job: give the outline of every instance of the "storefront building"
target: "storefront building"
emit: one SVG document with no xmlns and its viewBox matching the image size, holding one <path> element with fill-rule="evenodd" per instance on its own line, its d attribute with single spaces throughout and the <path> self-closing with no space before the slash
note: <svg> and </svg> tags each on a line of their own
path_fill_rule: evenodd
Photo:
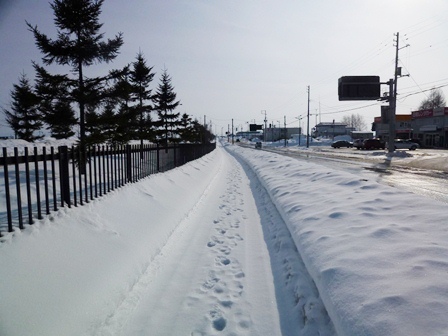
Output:
<svg viewBox="0 0 448 336">
<path fill-rule="evenodd" d="M 396 116 L 395 123 L 395 139 L 412 139 L 412 114 L 401 114 Z M 375 117 L 372 126 L 372 131 L 376 131 L 376 137 L 384 140 L 385 141 L 389 140 L 389 123 L 382 123 L 381 117 Z"/>
<path fill-rule="evenodd" d="M 421 146 L 429 148 L 448 148 L 448 107 L 441 107 L 432 109 L 416 111 L 412 112 L 412 118 L 413 138 L 419 140 Z"/>
<path fill-rule="evenodd" d="M 408 115 L 396 115 L 395 127 L 396 131 L 395 139 L 411 139 L 419 143 L 422 147 L 431 148 L 448 148 L 448 107 L 437 108 L 415 111 Z M 376 116 L 372 125 L 372 131 L 375 131 L 377 137 L 388 141 L 389 136 L 389 124 L 383 124 L 381 118 Z"/>
</svg>

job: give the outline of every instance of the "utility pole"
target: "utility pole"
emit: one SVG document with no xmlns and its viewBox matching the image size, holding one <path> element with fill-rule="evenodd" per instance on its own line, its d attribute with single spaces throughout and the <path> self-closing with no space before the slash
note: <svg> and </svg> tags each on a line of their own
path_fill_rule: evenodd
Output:
<svg viewBox="0 0 448 336">
<path fill-rule="evenodd" d="M 206 123 L 206 115 L 204 115 L 204 122 L 203 126 L 204 128 L 202 138 L 202 143 L 204 144 L 206 141 L 206 132 L 207 128 Z"/>
<path fill-rule="evenodd" d="M 284 116 L 284 147 L 287 147 L 287 135 L 286 120 L 286 116 Z"/>
<path fill-rule="evenodd" d="M 396 130 L 395 128 L 396 118 L 396 106 L 397 86 L 397 82 L 398 76 L 402 77 L 401 72 L 401 68 L 398 67 L 398 53 L 400 49 L 405 48 L 409 46 L 408 44 L 401 48 L 399 48 L 399 32 L 397 32 L 396 37 L 396 47 L 395 64 L 394 79 L 390 79 L 388 83 L 389 85 L 389 129 L 388 152 L 393 153 L 395 150 L 395 146 L 394 142 Z"/>
<path fill-rule="evenodd" d="M 266 135 L 267 129 L 267 123 L 266 110 L 263 110 L 261 111 L 262 115 L 264 112 L 264 126 L 263 137 L 263 141 L 266 142 L 266 137 L 267 133 Z"/>
<path fill-rule="evenodd" d="M 234 143 L 234 128 L 233 117 L 232 120 L 232 146 Z"/>
<path fill-rule="evenodd" d="M 310 109 L 310 86 L 307 87 L 308 96 L 308 100 L 307 117 L 307 143 L 306 147 L 309 148 L 309 127 Z"/>
</svg>

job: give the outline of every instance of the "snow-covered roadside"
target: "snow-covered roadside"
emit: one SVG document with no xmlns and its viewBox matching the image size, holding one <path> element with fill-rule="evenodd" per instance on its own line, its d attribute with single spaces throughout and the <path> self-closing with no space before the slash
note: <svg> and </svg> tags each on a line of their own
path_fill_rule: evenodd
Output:
<svg viewBox="0 0 448 336">
<path fill-rule="evenodd" d="M 448 333 L 448 324 L 446 317 L 448 310 L 448 285 L 446 278 L 448 267 L 448 232 L 446 225 L 445 205 L 366 180 L 361 180 L 354 175 L 338 171 L 330 171 L 324 167 L 266 152 L 229 145 L 230 150 L 243 159 L 252 167 L 266 188 L 288 226 L 298 249 L 308 269 L 314 280 L 339 335 L 439 335 Z"/>
<path fill-rule="evenodd" d="M 445 205 L 325 167 L 263 151 L 227 146 L 227 150 L 238 158 L 239 163 L 221 148 L 198 160 L 163 174 L 157 174 L 116 191 L 83 207 L 63 210 L 15 235 L 5 237 L 0 245 L 0 335 L 141 335 L 149 332 L 154 335 L 183 333 L 195 335 L 296 335 L 333 335 L 333 324 L 339 335 L 430 335 L 447 334 L 448 286 L 446 279 L 448 268 L 448 232 L 444 213 Z"/>
<path fill-rule="evenodd" d="M 407 150 L 397 150 L 393 153 L 389 153 L 385 150 L 368 151 L 352 149 L 344 150 L 331 148 L 329 145 L 325 146 L 313 146 L 308 148 L 293 145 L 287 147 L 275 146 L 269 146 L 267 147 L 279 152 L 286 152 L 321 155 L 326 157 L 341 158 L 348 158 L 365 161 L 365 162 L 383 164 L 412 168 L 434 170 L 448 173 L 448 151 L 439 149 L 421 149 L 413 151 Z"/>
<path fill-rule="evenodd" d="M 287 228 L 269 197 L 249 167 L 244 168 L 229 153 L 220 148 L 207 156 L 166 173 L 155 175 L 114 192 L 83 207 L 66 209 L 20 232 L 5 237 L 0 245 L 0 335 L 6 335 L 217 335 L 295 335 L 299 333 L 333 336 L 334 328 L 324 308 L 314 284 L 298 254 Z"/>
<path fill-rule="evenodd" d="M 151 176 L 139 183 L 126 186 L 102 198 L 82 207 L 62 210 L 50 217 L 15 234 L 13 238 L 6 236 L 0 246 L 0 335 L 81 335 L 95 327 L 99 318 L 111 315 L 124 299 L 168 240 L 171 234 L 195 206 L 219 171 L 222 158 L 217 151 L 210 155 L 170 172 Z"/>
</svg>

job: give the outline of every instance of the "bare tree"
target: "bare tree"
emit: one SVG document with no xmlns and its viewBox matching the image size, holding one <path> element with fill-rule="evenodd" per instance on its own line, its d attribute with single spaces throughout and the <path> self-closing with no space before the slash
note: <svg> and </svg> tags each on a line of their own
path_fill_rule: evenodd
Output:
<svg viewBox="0 0 448 336">
<path fill-rule="evenodd" d="M 445 107 L 446 103 L 446 100 L 443 93 L 440 89 L 437 89 L 433 88 L 426 99 L 422 100 L 420 104 L 418 109 L 420 110 L 424 110 L 429 109 L 440 107 Z"/>
<path fill-rule="evenodd" d="M 358 131 L 362 131 L 367 129 L 367 125 L 364 119 L 364 117 L 358 114 L 350 114 L 352 115 L 347 115 L 343 117 L 341 122 L 345 124 L 349 127 L 353 127 L 354 129 Z"/>
</svg>

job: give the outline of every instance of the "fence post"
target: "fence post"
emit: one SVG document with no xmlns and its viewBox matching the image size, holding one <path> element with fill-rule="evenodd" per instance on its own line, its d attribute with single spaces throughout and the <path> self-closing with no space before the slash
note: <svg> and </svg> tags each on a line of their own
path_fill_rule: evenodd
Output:
<svg viewBox="0 0 448 336">
<path fill-rule="evenodd" d="M 59 165 L 60 175 L 61 197 L 61 204 L 63 207 L 65 202 L 69 206 L 71 205 L 70 194 L 70 186 L 69 165 L 69 161 L 68 146 L 59 146 L 58 150 L 59 152 Z"/>
<path fill-rule="evenodd" d="M 157 145 L 157 172 L 160 172 L 160 153 L 159 155 L 160 147 L 158 142 Z"/>
<path fill-rule="evenodd" d="M 173 145 L 173 149 L 174 153 L 173 151 L 174 161 L 174 168 L 178 167 L 177 166 L 176 153 L 177 152 L 176 150 L 176 146 L 177 146 L 175 142 Z"/>
<path fill-rule="evenodd" d="M 5 186 L 6 200 L 7 214 L 8 228 L 8 232 L 13 232 L 12 220 L 11 209 L 11 199 L 10 195 L 9 178 L 8 165 L 7 158 L 7 148 L 3 146 L 4 171 Z"/>
<path fill-rule="evenodd" d="M 131 149 L 131 145 L 127 144 L 126 147 L 126 166 L 127 182 L 132 183 L 132 159 L 131 154 L 132 156 Z"/>
</svg>

